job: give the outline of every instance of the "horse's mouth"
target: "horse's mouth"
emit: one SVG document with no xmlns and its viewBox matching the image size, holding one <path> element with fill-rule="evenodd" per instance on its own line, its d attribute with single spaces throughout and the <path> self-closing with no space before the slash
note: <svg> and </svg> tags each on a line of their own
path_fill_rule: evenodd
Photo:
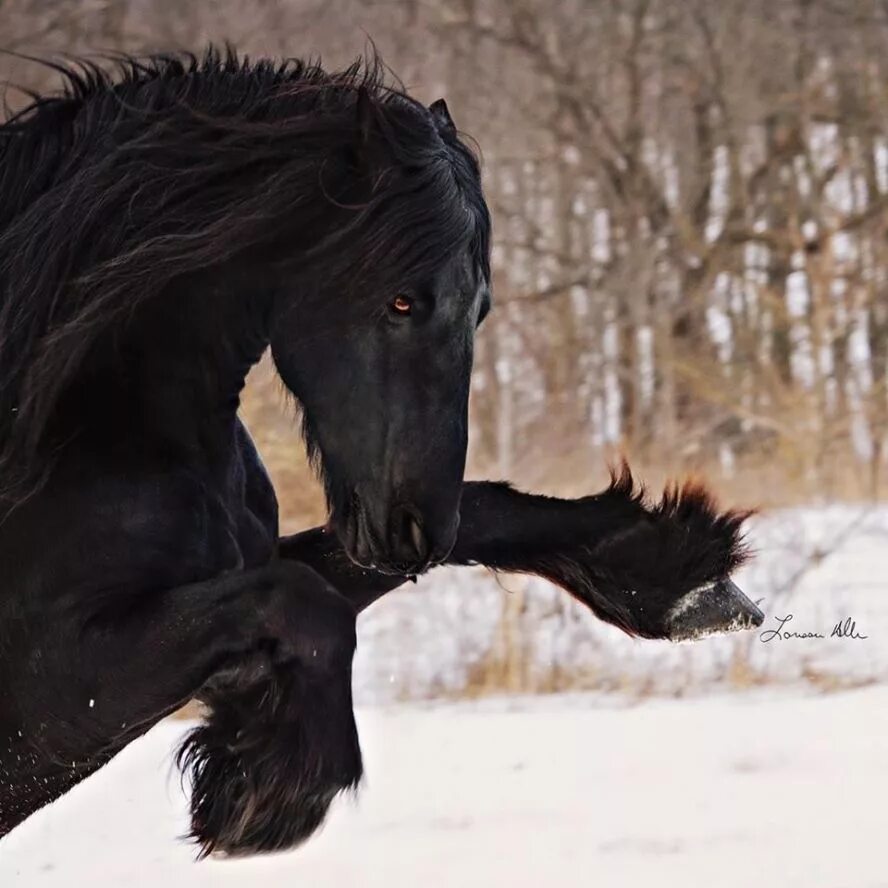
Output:
<svg viewBox="0 0 888 888">
<path fill-rule="evenodd" d="M 349 559 L 360 569 L 386 575 L 412 578 L 427 571 L 433 563 L 430 557 L 412 561 L 395 558 L 388 552 L 387 547 L 383 545 L 374 531 L 366 511 L 362 506 L 359 498 L 355 495 L 352 499 L 351 506 L 346 514 L 340 520 L 335 516 L 328 521 L 327 527 L 337 534 Z"/>
</svg>

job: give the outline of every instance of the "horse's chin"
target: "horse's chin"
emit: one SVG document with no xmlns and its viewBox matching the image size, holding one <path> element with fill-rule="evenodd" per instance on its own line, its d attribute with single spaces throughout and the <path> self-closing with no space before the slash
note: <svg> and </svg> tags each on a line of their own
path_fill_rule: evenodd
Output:
<svg viewBox="0 0 888 888">
<path fill-rule="evenodd" d="M 419 575 L 426 573 L 432 565 L 431 563 L 417 564 L 410 564 L 394 561 L 382 556 L 363 561 L 352 552 L 345 548 L 346 553 L 354 565 L 360 569 L 366 571 L 394 577 L 414 578 Z"/>
<path fill-rule="evenodd" d="M 372 553 L 368 558 L 364 552 L 356 551 L 346 543 L 341 535 L 339 535 L 344 551 L 351 562 L 358 568 L 364 571 L 377 573 L 386 576 L 412 578 L 425 573 L 434 565 L 430 562 L 420 563 L 407 563 L 393 559 L 384 553 Z"/>
</svg>

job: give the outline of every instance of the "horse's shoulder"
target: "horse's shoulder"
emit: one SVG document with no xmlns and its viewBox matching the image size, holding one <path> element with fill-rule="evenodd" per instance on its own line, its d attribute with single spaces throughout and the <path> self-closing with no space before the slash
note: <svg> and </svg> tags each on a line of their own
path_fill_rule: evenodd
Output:
<svg viewBox="0 0 888 888">
<path fill-rule="evenodd" d="M 44 488 L 0 525 L 0 564 L 9 568 L 15 587 L 26 589 L 47 583 L 60 590 L 95 586 L 137 589 L 166 588 L 206 579 L 223 571 L 259 565 L 272 556 L 278 533 L 277 503 L 272 484 L 245 426 L 237 420 L 232 451 L 224 456 L 218 471 L 187 461 L 122 457 L 116 460 L 72 451 L 70 459 L 63 461 Z"/>
<path fill-rule="evenodd" d="M 93 477 L 86 471 L 81 479 L 63 475 L 51 481 L 41 492 L 10 517 L 0 532 L 0 558 L 14 549 L 17 578 L 32 589 L 45 588 L 47 593 L 77 594 L 77 589 L 162 589 L 197 581 L 241 565 L 236 526 L 216 491 L 187 469 L 143 468 L 129 472 L 109 472 Z"/>
</svg>

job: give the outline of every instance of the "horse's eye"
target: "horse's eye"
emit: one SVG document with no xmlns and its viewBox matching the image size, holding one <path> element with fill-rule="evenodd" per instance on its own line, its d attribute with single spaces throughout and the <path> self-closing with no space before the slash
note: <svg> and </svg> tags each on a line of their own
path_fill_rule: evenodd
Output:
<svg viewBox="0 0 888 888">
<path fill-rule="evenodd" d="M 391 310 L 396 314 L 405 316 L 411 313 L 413 304 L 411 299 L 409 297 L 402 295 L 397 295 L 393 300 L 390 305 Z"/>
</svg>

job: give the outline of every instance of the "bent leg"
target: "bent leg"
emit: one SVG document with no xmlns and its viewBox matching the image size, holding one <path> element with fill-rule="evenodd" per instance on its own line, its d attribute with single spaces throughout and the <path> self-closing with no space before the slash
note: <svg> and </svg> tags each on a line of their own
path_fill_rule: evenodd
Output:
<svg viewBox="0 0 888 888">
<path fill-rule="evenodd" d="M 693 483 L 668 487 L 658 501 L 650 501 L 625 466 L 601 494 L 570 500 L 521 493 L 504 484 L 466 483 L 463 498 L 465 527 L 449 560 L 453 563 L 479 563 L 497 569 L 536 574 L 560 586 L 592 610 L 601 619 L 631 635 L 677 640 L 759 626 L 764 614 L 729 579 L 747 556 L 741 531 L 749 512 L 720 511 L 704 487 Z"/>
<path fill-rule="evenodd" d="M 278 552 L 278 558 L 308 565 L 349 600 L 357 612 L 361 612 L 385 594 L 414 578 L 405 576 L 388 574 L 359 567 L 349 558 L 335 533 L 325 527 L 317 527 L 294 535 L 280 538 Z"/>
<path fill-rule="evenodd" d="M 28 637 L 29 665 L 40 670 L 40 695 L 30 700 L 23 693 L 12 696 L 20 701 L 17 724 L 4 725 L 11 736 L 0 738 L 0 836 L 82 779 L 164 716 L 195 695 L 216 674 L 253 659 L 288 676 L 289 708 L 298 707 L 298 747 L 305 755 L 288 758 L 293 805 L 312 812 L 300 821 L 303 830 L 316 827 L 335 793 L 354 786 L 361 776 L 361 762 L 351 704 L 350 673 L 355 641 L 354 608 L 306 565 L 277 561 L 262 568 L 122 601 L 120 594 L 108 596 L 108 604 L 79 622 L 76 611 L 52 615 L 38 637 Z M 205 848 L 233 845 L 267 814 L 263 808 L 272 792 L 268 767 L 259 775 L 244 775 L 249 763 L 243 750 L 217 750 L 204 735 L 194 734 L 183 758 L 195 777 L 194 831 Z M 209 772 L 225 775 L 225 803 L 238 823 L 236 830 L 210 816 L 218 789 L 201 782 Z"/>
</svg>

